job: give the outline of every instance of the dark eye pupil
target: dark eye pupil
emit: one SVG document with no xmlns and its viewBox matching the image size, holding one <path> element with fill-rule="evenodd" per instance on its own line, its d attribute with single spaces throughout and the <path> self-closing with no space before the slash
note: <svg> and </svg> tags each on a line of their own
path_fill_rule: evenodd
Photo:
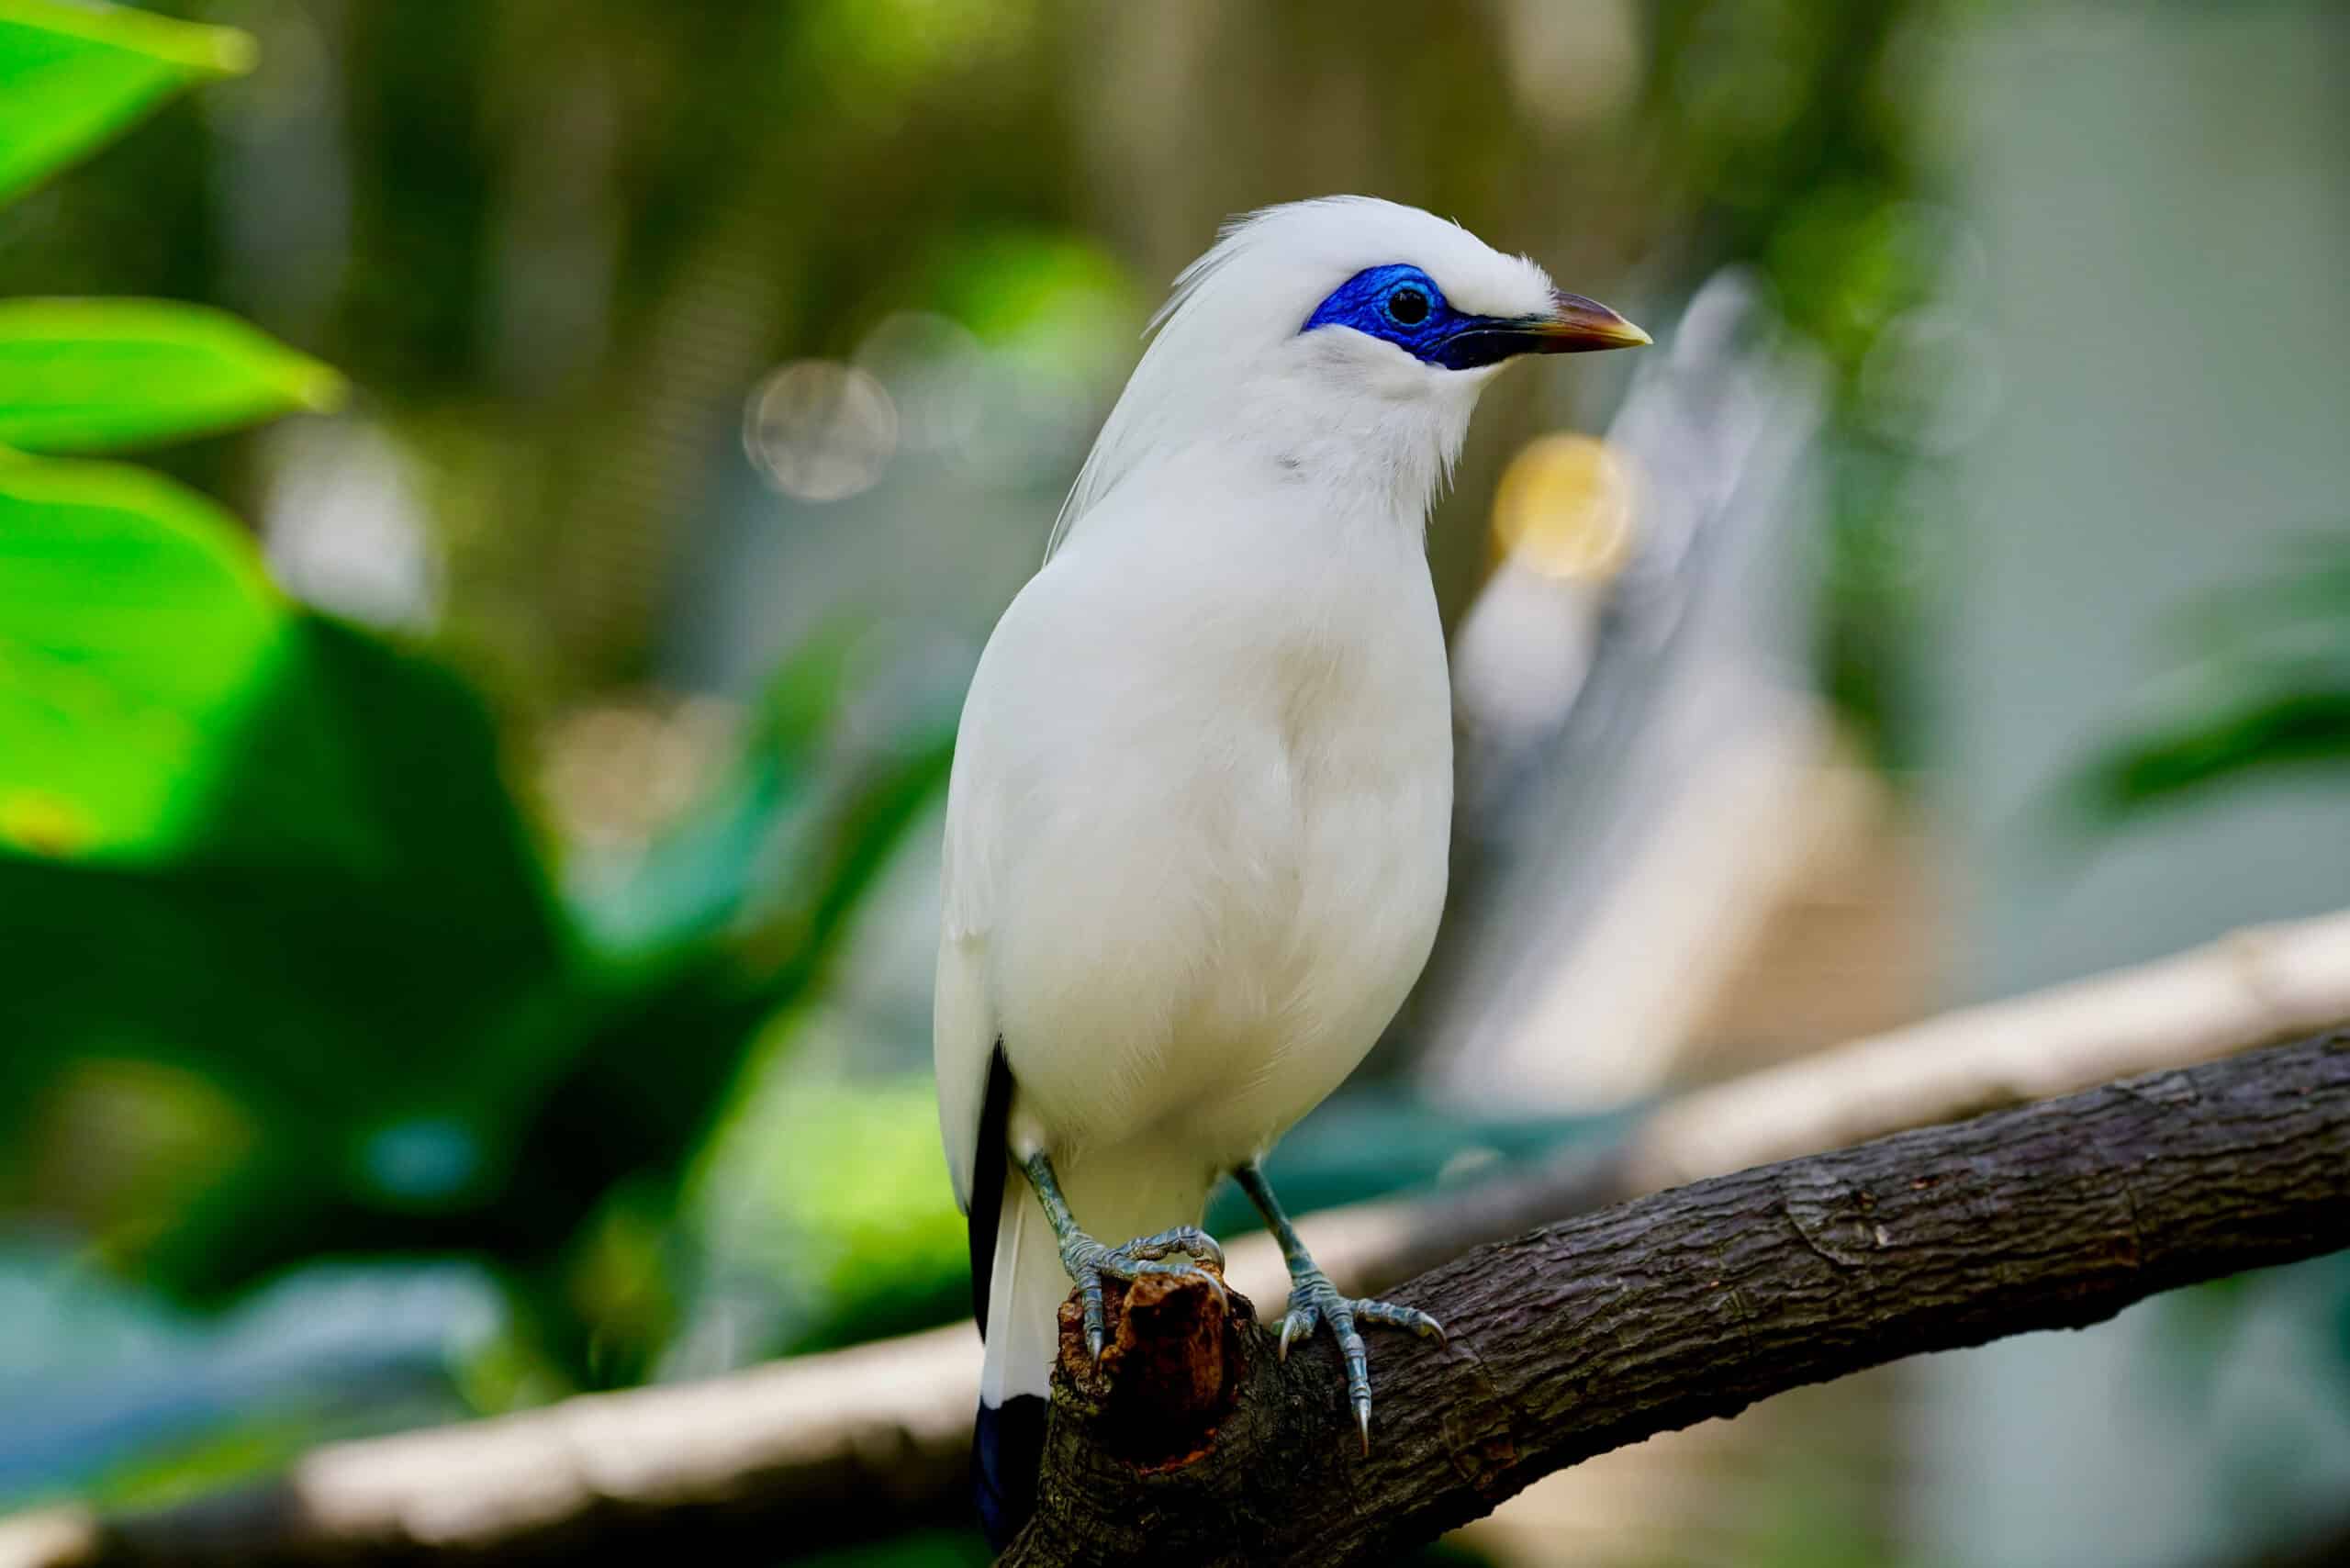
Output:
<svg viewBox="0 0 2350 1568">
<path fill-rule="evenodd" d="M 1405 326 L 1418 325 L 1428 317 L 1430 307 L 1427 297 L 1416 288 L 1407 286 L 1397 290 L 1389 298 L 1388 310 L 1393 319 Z"/>
</svg>

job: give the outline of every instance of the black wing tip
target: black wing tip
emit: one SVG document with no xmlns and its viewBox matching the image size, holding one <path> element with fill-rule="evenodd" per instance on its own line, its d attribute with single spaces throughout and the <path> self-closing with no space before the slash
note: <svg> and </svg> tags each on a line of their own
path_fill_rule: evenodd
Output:
<svg viewBox="0 0 2350 1568">
<path fill-rule="evenodd" d="M 1023 1394 L 1007 1399 L 1001 1406 L 981 1403 L 975 1421 L 972 1468 L 973 1491 L 983 1531 L 993 1551 L 1002 1552 L 1034 1513 L 1045 1438 L 1047 1403 L 1041 1395 Z"/>
<path fill-rule="evenodd" d="M 980 1524 L 992 1551 L 1002 1551 L 1034 1513 L 1045 1437 L 1047 1401 L 1035 1394 L 1021 1394 L 996 1406 L 981 1403 L 975 1421 L 972 1462 L 972 1489 Z M 979 1131 L 968 1230 L 975 1316 L 984 1336 L 988 1319 L 989 1295 L 1009 1163 L 1007 1127 L 1014 1081 L 999 1040 L 990 1061 Z"/>
<path fill-rule="evenodd" d="M 1008 1166 L 1007 1128 L 1013 1081 L 1000 1039 L 991 1055 L 978 1135 L 967 1226 L 974 1315 L 983 1337 L 987 1328 L 992 1266 Z"/>
</svg>

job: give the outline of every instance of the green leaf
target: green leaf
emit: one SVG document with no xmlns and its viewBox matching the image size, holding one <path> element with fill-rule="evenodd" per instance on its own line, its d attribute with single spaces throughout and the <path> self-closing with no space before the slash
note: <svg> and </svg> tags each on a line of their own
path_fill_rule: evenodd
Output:
<svg viewBox="0 0 2350 1568">
<path fill-rule="evenodd" d="M 326 410 L 340 402 L 344 386 L 337 373 L 225 313 L 201 307 L 160 301 L 39 298 L 0 302 L 0 444 L 33 452 L 90 452 L 207 433 L 301 409 Z"/>
<path fill-rule="evenodd" d="M 2305 765 L 2350 766 L 2350 678 L 2330 689 L 2290 689 L 2255 695 L 2236 705 L 2169 727 L 2147 729 L 2108 749 L 2071 779 L 2069 800 L 2098 819 L 2116 823 L 2252 776 Z"/>
<path fill-rule="evenodd" d="M 178 847 L 223 765 L 225 739 L 286 654 L 291 610 L 267 581 L 234 521 L 201 497 L 148 471 L 104 464 L 31 461 L 0 459 L 0 846 L 45 856 L 151 859 Z"/>
<path fill-rule="evenodd" d="M 49 0 L 0 0 L 0 201 L 6 201 L 110 139 L 177 90 L 204 80 L 241 73 L 251 69 L 256 53 L 251 37 L 234 29 L 196 25 L 119 7 L 55 4 Z"/>
<path fill-rule="evenodd" d="M 529 1109 L 569 1058 L 576 1034 L 563 1029 L 581 984 L 532 844 L 501 778 L 497 738 L 478 698 L 445 670 L 338 623 L 289 614 L 278 658 L 223 729 L 201 736 L 218 764 L 168 848 L 125 863 L 0 853 L 0 1154 L 38 1145 L 10 1123 L 40 1111 L 60 1064 L 94 1056 L 181 1064 L 222 1090 L 258 1132 L 238 1166 L 192 1203 L 154 1215 L 121 1242 L 155 1280 L 197 1294 L 246 1281 L 309 1250 L 404 1239 L 498 1193 Z"/>
<path fill-rule="evenodd" d="M 2279 568 L 2247 582 L 2207 592 L 2174 614 L 2175 632 L 2199 655 L 2151 692 L 2128 725 L 2070 772 L 2051 793 L 2052 826 L 2121 822 L 2250 778 L 2311 767 L 2339 768 L 2350 764 L 2350 546 L 2338 532 L 2289 542 Z"/>
<path fill-rule="evenodd" d="M 684 924 L 630 922 L 664 935 L 598 953 L 580 944 L 553 902 L 541 861 L 503 778 L 498 736 L 477 696 L 446 670 L 340 623 L 285 610 L 280 648 L 236 699 L 194 721 L 205 782 L 169 834 L 133 855 L 73 857 L 38 838 L 0 854 L 0 1186 L 15 1152 L 46 1148 L 61 1068 L 89 1058 L 173 1063 L 219 1089 L 251 1135 L 208 1175 L 109 1238 L 110 1250 L 174 1291 L 212 1296 L 319 1250 L 492 1249 L 553 1278 L 566 1241 L 617 1182 L 643 1181 L 661 1202 L 763 1021 L 808 994 L 871 879 L 944 782 L 951 714 L 921 712 L 889 744 L 839 745 L 840 683 L 819 656 L 779 683 L 734 780 L 716 797 L 722 816 L 756 802 L 741 832 L 751 870 L 711 895 L 732 914 L 712 924 L 704 896 L 688 900 Z M 51 635 L 117 592 L 101 564 L 85 558 L 45 582 Z M 18 460 L 16 470 L 117 473 L 98 465 Z M 550 1290 L 542 1310 L 558 1326 L 579 1305 Z"/>
<path fill-rule="evenodd" d="M 828 1050 L 802 1055 L 800 1035 L 832 1036 L 831 1045 L 855 1047 L 857 1025 L 819 1010 L 768 1034 L 726 1112 L 704 1144 L 683 1207 L 708 1271 L 697 1284 L 722 1298 L 730 1324 L 757 1325 L 743 1350 L 752 1355 L 799 1353 L 927 1327 L 968 1315 L 970 1301 L 966 1225 L 938 1171 L 936 1099 L 928 1075 L 841 1082 Z"/>
<path fill-rule="evenodd" d="M 81 1056 L 184 1063 L 220 1087 L 261 1134 L 250 1159 L 186 1213 L 155 1215 L 140 1240 L 162 1277 L 193 1286 L 238 1277 L 253 1247 L 297 1236 L 324 1246 L 318 1226 L 332 1212 L 442 1211 L 493 1190 L 531 1098 L 567 1058 L 556 1031 L 572 980 L 568 946 L 536 854 L 504 781 L 497 736 L 477 697 L 439 666 L 292 607 L 270 586 L 237 525 L 207 502 L 155 475 L 114 465 L 0 457 L 0 1154 L 28 1146 L 11 1125 L 39 1108 L 59 1065 Z"/>
</svg>

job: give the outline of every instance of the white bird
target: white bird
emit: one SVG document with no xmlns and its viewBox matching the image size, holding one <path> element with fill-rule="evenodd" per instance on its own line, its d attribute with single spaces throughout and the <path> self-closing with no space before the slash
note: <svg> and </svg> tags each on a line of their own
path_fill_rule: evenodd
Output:
<svg viewBox="0 0 2350 1568">
<path fill-rule="evenodd" d="M 1098 1356 L 1102 1278 L 1192 1271 L 1221 1255 L 1198 1226 L 1211 1185 L 1233 1173 L 1281 1239 L 1294 1280 L 1281 1345 L 1327 1324 L 1344 1354 L 1351 1403 L 1367 1447 L 1371 1400 L 1360 1325 L 1386 1324 L 1441 1337 L 1435 1321 L 1412 1308 L 1342 1298 L 1311 1262 L 1258 1168 L 1275 1140 L 1353 1070 L 1391 1019 L 1427 959 L 1445 896 L 1453 773 L 1447 660 L 1423 543 L 1427 510 L 1457 455 L 1478 393 L 1509 357 L 1643 344 L 1649 337 L 1602 305 L 1555 291 L 1544 271 L 1423 211 L 1371 198 L 1335 197 L 1270 208 L 1236 222 L 1181 276 L 1057 521 L 1045 565 L 1002 617 L 980 659 L 961 719 L 948 800 L 934 1032 L 942 1129 L 958 1200 L 968 1216 L 975 1298 L 986 1344 L 975 1470 L 983 1520 L 1000 1546 L 1031 1512 L 1059 1304 L 1076 1281 Z"/>
</svg>

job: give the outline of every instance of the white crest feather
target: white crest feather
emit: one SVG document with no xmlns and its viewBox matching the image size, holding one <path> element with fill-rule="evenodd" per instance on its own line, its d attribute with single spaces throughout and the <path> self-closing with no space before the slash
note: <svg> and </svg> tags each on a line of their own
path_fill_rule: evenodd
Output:
<svg viewBox="0 0 2350 1568">
<path fill-rule="evenodd" d="M 1534 262 L 1496 252 L 1456 222 L 1383 199 L 1343 195 L 1270 207 L 1232 219 L 1224 226 L 1214 245 L 1186 266 L 1146 329 L 1147 347 L 1097 438 L 1055 520 L 1044 557 L 1049 562 L 1081 520 L 1152 450 L 1192 433 L 1203 412 L 1225 405 L 1257 357 L 1297 333 L 1323 298 L 1358 271 L 1386 263 L 1409 262 L 1427 271 L 1451 301 L 1464 309 L 1498 315 L 1539 313 L 1550 303 L 1550 279 Z M 1440 454 L 1440 471 L 1449 469 L 1451 452 Z"/>
</svg>

